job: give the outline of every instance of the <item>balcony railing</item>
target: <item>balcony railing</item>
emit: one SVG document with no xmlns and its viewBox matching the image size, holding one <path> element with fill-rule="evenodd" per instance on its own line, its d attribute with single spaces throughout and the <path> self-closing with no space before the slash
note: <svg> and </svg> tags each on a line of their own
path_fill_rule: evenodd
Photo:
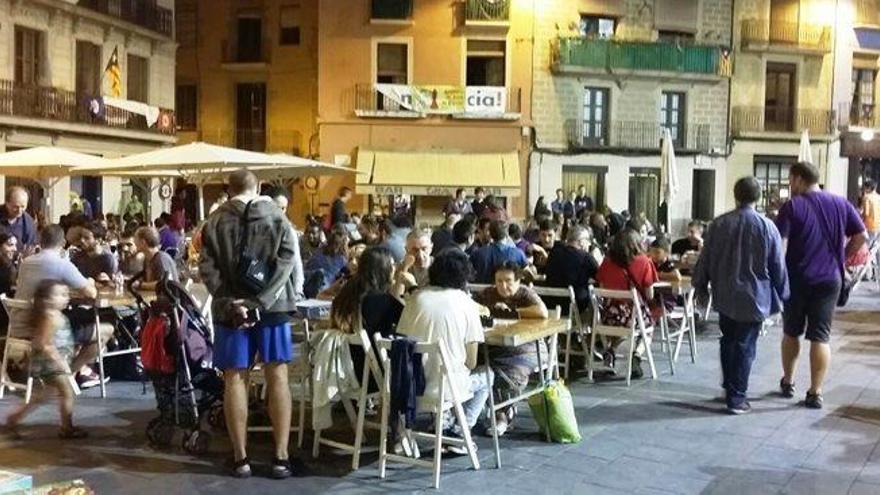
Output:
<svg viewBox="0 0 880 495">
<path fill-rule="evenodd" d="M 656 122 L 620 121 L 613 121 L 606 124 L 603 130 L 603 136 L 597 138 L 588 135 L 587 128 L 588 124 L 582 120 L 570 119 L 565 122 L 565 128 L 570 148 L 587 150 L 598 149 L 646 150 L 659 150 L 664 132 L 664 126 Z M 706 124 L 689 123 L 673 144 L 677 151 L 710 152 L 710 136 L 711 126 Z"/>
<path fill-rule="evenodd" d="M 85 8 L 121 19 L 170 37 L 174 34 L 174 18 L 172 10 L 157 6 L 156 0 L 80 0 L 78 5 Z"/>
<path fill-rule="evenodd" d="M 856 0 L 856 24 L 864 26 L 876 26 L 880 25 L 880 1 L 876 0 Z"/>
<path fill-rule="evenodd" d="M 558 70 L 563 67 L 589 68 L 594 69 L 644 71 L 699 74 L 703 75 L 730 76 L 730 64 L 720 47 L 712 46 L 652 42 L 609 40 L 578 37 L 580 38 L 560 38 L 557 44 L 555 64 Z"/>
<path fill-rule="evenodd" d="M 773 132 L 798 133 L 806 129 L 813 135 L 830 135 L 834 129 L 835 112 L 829 110 L 796 108 L 777 106 L 750 107 L 742 106 L 733 108 L 732 115 L 732 130 L 734 134 Z"/>
<path fill-rule="evenodd" d="M 765 19 L 761 20 L 752 19 L 743 21 L 741 37 L 744 45 L 753 46 L 780 47 L 790 49 L 795 49 L 826 53 L 831 52 L 831 28 L 827 26 L 801 23 L 783 22 Z"/>
<path fill-rule="evenodd" d="M 421 114 L 406 108 L 393 99 L 381 93 L 371 84 L 360 84 L 355 87 L 354 110 L 357 115 L 372 117 L 420 117 Z M 497 115 L 485 115 L 487 119 L 499 118 L 506 119 L 518 118 L 521 108 L 521 88 L 505 88 L 506 92 L 505 108 L 503 114 Z M 462 112 L 461 115 L 467 117 L 468 113 Z M 475 119 L 478 114 L 474 114 Z"/>
<path fill-rule="evenodd" d="M 875 104 L 854 104 L 850 102 L 841 104 L 837 112 L 838 120 L 838 126 L 842 128 L 851 127 L 858 127 L 875 128 L 880 127 L 880 112 Z"/>
<path fill-rule="evenodd" d="M 221 53 L 224 64 L 252 64 L 269 63 L 271 54 L 270 49 L 271 44 L 269 39 L 263 38 L 261 46 L 250 46 L 240 45 L 229 40 L 221 40 Z"/>
<path fill-rule="evenodd" d="M 412 18 L 413 4 L 413 0 L 371 0 L 371 19 L 382 20 L 406 20 Z"/>
<path fill-rule="evenodd" d="M 61 122 L 94 125 L 172 135 L 176 132 L 173 123 L 163 128 L 148 126 L 144 116 L 114 107 L 106 106 L 101 114 L 96 116 L 89 111 L 87 97 L 83 95 L 78 96 L 75 92 L 49 87 L 20 85 L 8 80 L 0 80 L 0 115 L 43 119 Z M 162 110 L 165 112 L 174 113 L 169 110 Z"/>
<path fill-rule="evenodd" d="M 286 153 L 301 156 L 309 150 L 302 148 L 306 143 L 302 143 L 302 133 L 292 129 L 271 129 L 267 130 L 255 129 L 201 129 L 189 133 L 180 131 L 178 143 L 184 143 L 195 141 L 199 141 L 222 146 L 275 153 Z"/>
<path fill-rule="evenodd" d="M 511 0 L 498 0 L 493 3 L 486 0 L 467 0 L 465 7 L 466 21 L 471 22 L 508 22 L 510 14 L 510 6 Z"/>
</svg>

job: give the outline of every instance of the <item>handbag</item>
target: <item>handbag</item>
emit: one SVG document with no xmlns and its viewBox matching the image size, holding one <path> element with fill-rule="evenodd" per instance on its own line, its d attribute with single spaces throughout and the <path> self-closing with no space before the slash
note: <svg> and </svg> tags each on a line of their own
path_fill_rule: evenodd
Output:
<svg viewBox="0 0 880 495">
<path fill-rule="evenodd" d="M 254 257 L 249 247 L 249 241 L 250 237 L 248 228 L 250 224 L 249 213 L 253 200 L 246 204 L 246 206 L 240 222 L 241 235 L 239 245 L 239 257 L 237 265 L 238 279 L 240 286 L 247 292 L 254 295 L 261 293 L 267 286 L 269 281 L 272 277 L 274 269 L 267 260 Z"/>
<path fill-rule="evenodd" d="M 828 227 L 822 216 L 820 211 L 813 202 L 805 198 L 807 203 L 811 206 L 817 218 L 816 220 L 820 227 L 825 238 L 829 248 L 837 260 L 840 267 L 841 277 L 841 286 L 836 305 L 839 307 L 845 306 L 848 302 L 852 288 L 852 284 L 848 282 L 846 274 L 845 263 L 845 259 L 841 259 L 839 248 L 835 248 L 829 233 Z"/>
</svg>

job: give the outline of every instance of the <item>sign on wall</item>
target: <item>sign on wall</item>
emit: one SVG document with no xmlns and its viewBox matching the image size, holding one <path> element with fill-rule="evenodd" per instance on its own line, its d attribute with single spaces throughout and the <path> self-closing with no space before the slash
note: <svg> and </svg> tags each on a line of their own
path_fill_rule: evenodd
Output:
<svg viewBox="0 0 880 495">
<path fill-rule="evenodd" d="M 507 91 L 505 87 L 485 86 L 441 86 L 382 84 L 375 84 L 376 90 L 384 96 L 410 111 L 427 114 L 456 114 L 497 115 L 504 114 L 506 110 Z"/>
</svg>

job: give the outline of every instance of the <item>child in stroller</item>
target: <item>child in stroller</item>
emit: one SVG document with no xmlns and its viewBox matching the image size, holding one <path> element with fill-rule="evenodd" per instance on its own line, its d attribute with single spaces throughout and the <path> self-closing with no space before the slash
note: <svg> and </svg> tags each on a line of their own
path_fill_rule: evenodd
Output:
<svg viewBox="0 0 880 495">
<path fill-rule="evenodd" d="M 181 284 L 168 279 L 157 288 L 157 299 L 148 306 L 136 292 L 135 296 L 147 317 L 141 335 L 142 358 L 144 369 L 151 381 L 155 392 L 159 416 L 150 421 L 146 429 L 146 434 L 150 444 L 156 447 L 166 447 L 171 444 L 177 427 L 183 430 L 182 448 L 189 453 L 200 454 L 207 450 L 210 440 L 210 433 L 202 428 L 203 418 L 207 417 L 209 425 L 222 428 L 223 411 L 222 406 L 223 384 L 218 372 L 212 367 L 213 342 L 209 326 L 195 301 Z"/>
</svg>

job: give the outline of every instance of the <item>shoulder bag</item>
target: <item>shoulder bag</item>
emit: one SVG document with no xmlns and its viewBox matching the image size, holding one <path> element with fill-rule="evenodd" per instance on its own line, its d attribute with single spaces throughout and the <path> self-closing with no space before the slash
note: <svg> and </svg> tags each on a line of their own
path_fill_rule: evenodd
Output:
<svg viewBox="0 0 880 495">
<path fill-rule="evenodd" d="M 240 228 L 239 257 L 237 265 L 238 277 L 239 284 L 246 292 L 256 295 L 262 292 L 266 287 L 273 274 L 274 270 L 267 260 L 254 257 L 249 245 L 250 236 L 249 231 L 250 221 L 248 215 L 253 201 L 249 201 L 246 206 L 240 221 Z"/>
<path fill-rule="evenodd" d="M 823 232 L 822 232 L 828 246 L 838 263 L 840 268 L 841 278 L 841 286 L 837 301 L 837 306 L 842 307 L 846 305 L 850 296 L 852 285 L 847 281 L 845 265 L 845 258 L 841 260 L 839 247 L 835 249 L 827 224 L 821 214 L 821 210 L 809 199 L 805 198 L 806 202 L 810 204 L 811 208 L 816 216 L 816 220 Z"/>
</svg>

